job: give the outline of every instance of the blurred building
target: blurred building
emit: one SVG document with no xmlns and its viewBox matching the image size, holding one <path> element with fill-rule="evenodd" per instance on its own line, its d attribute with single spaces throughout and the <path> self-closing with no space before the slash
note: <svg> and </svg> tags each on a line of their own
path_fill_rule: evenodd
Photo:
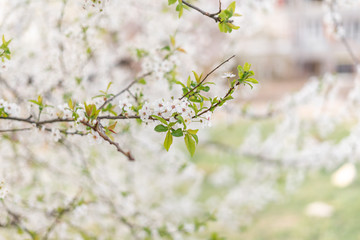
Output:
<svg viewBox="0 0 360 240">
<path fill-rule="evenodd" d="M 273 79 L 292 79 L 305 78 L 315 75 L 321 75 L 326 72 L 336 72 L 340 74 L 351 74 L 355 71 L 353 62 L 344 45 L 332 34 L 327 34 L 328 23 L 323 19 L 327 12 L 322 0 L 278 0 L 274 12 L 270 14 L 265 19 L 269 24 L 248 42 L 253 47 L 248 47 L 247 58 L 255 64 L 258 72 L 262 78 Z M 360 57 L 360 8 L 352 8 L 339 9 L 346 37 L 356 56 Z"/>
</svg>

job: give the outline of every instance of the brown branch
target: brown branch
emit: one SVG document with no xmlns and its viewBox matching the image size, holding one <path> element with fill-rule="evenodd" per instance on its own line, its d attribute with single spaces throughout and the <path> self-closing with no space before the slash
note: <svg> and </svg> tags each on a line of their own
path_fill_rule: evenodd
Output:
<svg viewBox="0 0 360 240">
<path fill-rule="evenodd" d="M 208 17 L 213 19 L 215 22 L 219 22 L 221 21 L 220 18 L 216 15 L 219 15 L 221 12 L 221 1 L 219 0 L 219 11 L 215 13 L 211 13 L 213 14 L 204 11 L 201 9 L 185 1 L 182 1 L 183 4 L 195 10 Z"/>
<path fill-rule="evenodd" d="M 108 115 L 106 116 L 99 116 L 98 119 L 103 120 L 101 119 L 113 120 L 117 120 L 132 119 L 140 119 L 140 116 L 135 115 L 127 116 L 123 115 L 113 116 Z"/>
<path fill-rule="evenodd" d="M 81 121 L 81 123 L 89 127 L 100 135 L 100 137 L 101 137 L 110 144 L 115 146 L 117 150 L 117 151 L 121 153 L 127 157 L 129 161 L 133 161 L 135 160 L 133 156 L 132 156 L 130 152 L 126 152 L 122 149 L 118 143 L 112 140 L 103 132 L 98 123 L 94 125 L 94 126 L 90 124 L 91 123 L 85 121 Z"/>
<path fill-rule="evenodd" d="M 17 132 L 22 131 L 27 131 L 33 129 L 31 128 L 16 128 L 14 129 L 0 129 L 0 133 Z"/>
<path fill-rule="evenodd" d="M 32 118 L 32 116 L 28 117 L 29 118 L 24 118 L 14 117 L 8 116 L 10 117 L 0 117 L 0 120 L 10 120 L 24 122 L 31 124 L 34 124 L 38 126 L 41 125 L 50 123 L 65 122 L 72 122 L 75 120 L 70 118 L 65 119 L 57 118 L 46 120 L 41 121 L 31 120 Z"/>
<path fill-rule="evenodd" d="M 357 66 L 358 66 L 360 62 L 350 45 L 345 35 L 340 35 L 340 39 L 342 43 L 345 47 L 348 53 L 352 59 L 354 64 Z M 339 28 L 343 27 L 343 23 L 336 19 L 335 15 L 335 10 L 334 1 L 332 1 L 328 3 L 332 19 L 332 20 L 335 25 L 335 31 L 338 31 Z"/>
<path fill-rule="evenodd" d="M 191 93 L 201 85 L 208 77 L 223 65 L 229 61 L 236 56 L 234 55 L 232 56 L 217 66 L 205 76 L 206 77 L 202 80 L 192 89 L 180 98 L 179 100 L 181 100 L 185 97 Z"/>
<path fill-rule="evenodd" d="M 199 114 L 196 115 L 192 118 L 196 118 L 204 114 L 209 111 L 211 111 L 221 104 L 224 101 L 219 100 L 215 105 L 211 106 L 210 107 Z M 235 88 L 237 86 L 241 83 L 239 82 L 238 82 L 232 87 L 231 87 L 223 98 L 224 99 L 230 95 Z"/>
</svg>

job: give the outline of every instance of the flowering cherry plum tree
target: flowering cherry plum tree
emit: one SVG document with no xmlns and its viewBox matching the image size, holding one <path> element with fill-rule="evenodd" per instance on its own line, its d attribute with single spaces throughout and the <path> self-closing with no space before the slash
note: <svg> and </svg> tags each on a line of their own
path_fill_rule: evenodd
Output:
<svg viewBox="0 0 360 240">
<path fill-rule="evenodd" d="M 224 57 L 209 70 L 199 71 L 193 70 L 204 66 L 197 63 L 196 56 L 191 57 L 194 50 L 177 45 L 190 35 L 179 30 L 173 33 L 180 21 L 184 25 L 192 21 L 174 19 L 171 7 L 166 7 L 169 13 L 159 14 L 165 8 L 164 3 L 150 3 L 146 1 L 105 1 L 85 0 L 80 3 L 66 0 L 29 2 L 29 1 L 1 1 L 0 11 L 2 38 L 0 49 L 0 82 L 2 86 L 0 100 L 1 166 L 1 177 L 6 180 L 0 184 L 0 234 L 6 238 L 17 239 L 111 238 L 132 239 L 181 239 L 185 236 L 195 235 L 216 218 L 212 210 L 199 207 L 198 199 L 204 174 L 193 163 L 186 161 L 181 150 L 175 149 L 169 150 L 175 138 L 182 138 L 190 155 L 194 155 L 199 139 L 198 134 L 199 128 L 209 126 L 212 113 L 234 97 L 235 90 L 239 87 L 258 83 L 248 63 L 237 67 L 237 74 L 227 74 L 228 85 L 224 91 L 215 88 L 215 83 L 221 80 L 215 73 L 236 56 Z M 230 3 L 226 9 L 222 9 L 220 1 L 218 13 L 210 14 L 185 1 L 167 1 L 168 6 L 177 3 L 176 10 L 181 18 L 184 9 L 194 10 L 214 20 L 222 33 L 229 33 L 238 28 L 232 18 L 238 16 L 235 12 L 235 2 Z M 122 161 L 124 157 L 135 162 Z M 212 239 L 217 239 L 217 234 L 212 234 Z M 138 22 L 138 15 L 145 20 Z M 219 98 L 215 91 L 222 92 Z M 113 152 L 109 145 L 118 151 Z"/>
<path fill-rule="evenodd" d="M 190 129 L 190 123 L 197 122 L 207 126 L 213 111 L 218 107 L 222 106 L 226 101 L 231 100 L 236 87 L 242 84 L 247 84 L 251 87 L 258 81 L 251 77 L 255 74 L 250 69 L 250 64 L 246 63 L 243 67 L 238 65 L 238 78 L 232 81 L 226 94 L 222 97 L 207 97 L 203 94 L 210 91 L 210 85 L 216 83 L 206 81 L 210 75 L 233 57 L 226 60 L 204 76 L 193 71 L 195 80 L 189 76 L 187 82 L 183 83 L 177 79 L 174 71 L 176 66 L 168 62 L 176 51 L 185 52 L 182 48 L 176 46 L 175 38 L 171 35 L 170 44 L 161 49 L 164 53 L 161 60 L 162 73 L 156 73 L 150 68 L 147 72 L 130 83 L 127 87 L 116 93 L 111 93 L 111 81 L 104 92 L 100 90 L 100 94 L 93 97 L 96 102 L 77 102 L 70 97 L 67 102 L 56 107 L 45 102 L 43 96 L 39 95 L 36 100 L 28 100 L 37 107 L 29 112 L 27 117 L 23 118 L 14 113 L 19 113 L 19 106 L 2 100 L 0 111 L 2 120 L 15 121 L 31 124 L 35 127 L 51 132 L 57 142 L 63 134 L 89 135 L 96 140 L 103 140 L 115 146 L 117 150 L 126 156 L 130 160 L 135 160 L 130 152 L 124 151 L 119 144 L 115 142 L 112 134 L 116 134 L 115 130 L 118 120 L 127 119 L 137 119 L 143 123 L 156 122 L 160 123 L 154 129 L 158 132 L 166 132 L 164 144 L 165 149 L 169 150 L 174 137 L 184 137 L 185 144 L 191 155 L 193 155 L 198 141 L 197 133 L 199 129 Z M 147 84 L 146 77 L 156 74 L 160 77 L 167 77 L 170 83 L 178 84 L 181 88 L 183 95 L 177 99 L 173 95 L 169 101 L 161 98 L 151 103 L 147 102 L 141 94 L 132 96 L 134 101 L 130 103 L 128 99 L 120 100 L 119 104 L 114 104 L 114 100 L 130 90 L 134 84 Z M 234 26 L 230 18 L 234 15 L 236 2 L 232 2 L 227 9 L 221 11 L 221 2 L 219 12 L 215 14 L 204 14 L 218 21 L 221 32 L 230 32 L 238 27 Z M 1 47 L 2 51 L 1 59 L 3 63 L 10 60 L 11 53 L 9 47 L 10 41 L 5 41 L 4 35 Z M 176 9 L 181 17 L 184 5 L 195 9 L 203 13 L 203 11 L 184 1 L 179 1 Z M 86 1 L 93 7 L 99 7 L 102 12 L 105 2 L 101 1 Z M 66 123 L 63 128 L 46 128 L 45 125 L 56 123 Z M 18 128 L 1 131 L 21 131 L 30 130 L 30 128 Z M 45 110 L 52 118 L 41 119 Z M 147 53 L 137 49 L 140 58 Z M 177 1 L 169 1 L 170 5 Z M 74 131 L 69 131 L 70 127 Z"/>
</svg>

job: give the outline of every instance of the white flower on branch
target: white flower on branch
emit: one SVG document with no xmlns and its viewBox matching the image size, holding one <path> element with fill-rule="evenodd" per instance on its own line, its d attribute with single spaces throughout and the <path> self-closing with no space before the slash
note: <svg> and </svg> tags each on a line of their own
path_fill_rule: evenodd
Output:
<svg viewBox="0 0 360 240">
<path fill-rule="evenodd" d="M 222 78 L 234 78 L 236 75 L 231 72 L 225 72 L 222 76 Z"/>
<path fill-rule="evenodd" d="M 0 110 L 2 107 L 4 112 L 5 110 L 5 113 L 12 116 L 16 116 L 19 115 L 20 111 L 20 107 L 16 104 L 14 103 L 10 103 L 2 99 L 0 99 Z"/>
<path fill-rule="evenodd" d="M 131 110 L 132 105 L 129 100 L 130 99 L 123 99 L 118 101 L 120 102 L 118 103 L 120 108 L 121 109 L 126 112 L 130 112 Z"/>
</svg>

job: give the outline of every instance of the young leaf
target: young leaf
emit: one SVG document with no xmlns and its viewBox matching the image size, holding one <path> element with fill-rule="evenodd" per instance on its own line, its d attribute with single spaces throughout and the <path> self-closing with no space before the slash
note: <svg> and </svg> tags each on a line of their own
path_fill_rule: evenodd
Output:
<svg viewBox="0 0 360 240">
<path fill-rule="evenodd" d="M 187 82 L 187 87 L 190 88 L 191 80 L 191 79 L 189 75 Z"/>
<path fill-rule="evenodd" d="M 247 63 L 245 63 L 243 68 L 245 72 L 246 71 L 249 71 L 251 67 L 251 64 Z"/>
<path fill-rule="evenodd" d="M 196 147 L 195 142 L 192 138 L 190 134 L 186 134 L 184 138 L 185 144 L 191 156 L 193 156 L 195 152 Z"/>
<path fill-rule="evenodd" d="M 143 78 L 142 78 L 138 80 L 138 83 L 144 85 L 146 84 L 146 80 Z"/>
<path fill-rule="evenodd" d="M 187 132 L 191 134 L 195 134 L 196 135 L 199 130 L 197 128 L 196 130 L 188 129 Z"/>
<path fill-rule="evenodd" d="M 168 131 L 165 138 L 164 145 L 165 148 L 168 152 L 169 150 L 169 149 L 172 144 L 173 140 L 173 136 L 172 136 L 170 131 Z"/>
<path fill-rule="evenodd" d="M 176 49 L 176 50 L 183 53 L 187 53 L 186 50 L 180 47 L 179 47 L 177 48 Z"/>
<path fill-rule="evenodd" d="M 200 78 L 196 72 L 194 70 L 193 73 L 197 83 L 199 83 L 201 79 Z"/>
<path fill-rule="evenodd" d="M 253 78 L 246 79 L 247 82 L 252 82 L 250 83 L 258 84 L 258 81 L 257 80 Z"/>
<path fill-rule="evenodd" d="M 172 46 L 175 47 L 176 42 L 174 36 L 170 36 L 170 41 Z"/>
<path fill-rule="evenodd" d="M 227 10 L 231 11 L 233 14 L 235 12 L 236 4 L 235 0 L 234 2 L 231 3 L 227 8 Z"/>
<path fill-rule="evenodd" d="M 191 134 L 191 135 L 194 139 L 196 143 L 197 145 L 199 141 L 198 139 L 198 136 L 195 134 Z"/>
<path fill-rule="evenodd" d="M 68 101 L 68 105 L 71 110 L 74 110 L 74 105 L 72 100 L 71 97 Z"/>
<path fill-rule="evenodd" d="M 151 117 L 156 119 L 163 123 L 163 124 L 168 125 L 167 121 L 161 117 L 160 116 L 152 115 L 151 116 Z"/>
<path fill-rule="evenodd" d="M 107 86 L 106 93 L 107 93 L 109 89 L 113 83 L 114 82 L 109 82 L 109 84 Z"/>
</svg>

